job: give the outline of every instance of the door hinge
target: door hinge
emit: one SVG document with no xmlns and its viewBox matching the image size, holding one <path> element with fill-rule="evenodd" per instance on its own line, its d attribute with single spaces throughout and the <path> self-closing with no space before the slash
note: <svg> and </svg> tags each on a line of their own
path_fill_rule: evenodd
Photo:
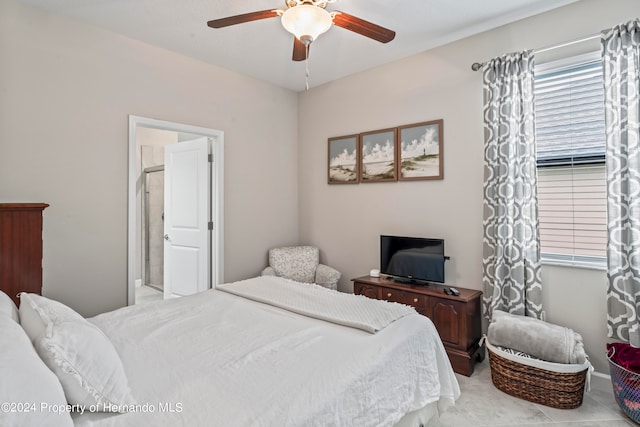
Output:
<svg viewBox="0 0 640 427">
<path fill-rule="evenodd" d="M 214 223 L 210 221 L 208 224 L 208 230 L 212 230 L 214 229 L 213 226 L 214 228 Z"/>
<path fill-rule="evenodd" d="M 214 155 L 212 154 L 208 154 L 208 161 L 209 163 L 213 163 L 214 161 Z"/>
</svg>

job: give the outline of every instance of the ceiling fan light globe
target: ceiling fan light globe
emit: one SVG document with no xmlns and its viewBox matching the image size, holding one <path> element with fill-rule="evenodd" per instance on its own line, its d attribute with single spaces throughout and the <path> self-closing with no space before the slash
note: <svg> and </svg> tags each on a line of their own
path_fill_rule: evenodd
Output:
<svg viewBox="0 0 640 427">
<path fill-rule="evenodd" d="M 319 35 L 327 31 L 331 26 L 333 22 L 331 14 L 324 9 L 316 6 L 305 4 L 289 8 L 285 11 L 281 18 L 282 25 L 286 30 L 294 35 L 301 41 L 303 37 L 307 39 L 316 40 Z"/>
</svg>

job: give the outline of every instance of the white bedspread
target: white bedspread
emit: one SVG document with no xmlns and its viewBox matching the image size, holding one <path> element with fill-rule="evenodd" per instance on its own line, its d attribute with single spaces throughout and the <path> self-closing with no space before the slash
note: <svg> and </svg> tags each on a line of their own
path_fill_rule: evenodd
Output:
<svg viewBox="0 0 640 427">
<path fill-rule="evenodd" d="M 416 314 L 415 309 L 406 305 L 371 299 L 361 295 L 348 294 L 334 291 L 317 285 L 297 282 L 273 276 L 264 276 L 223 285 L 219 285 L 218 289 L 230 293 L 281 308 L 310 317 L 364 330 L 370 333 L 374 333 L 384 328 L 394 321 L 409 314 Z"/>
<path fill-rule="evenodd" d="M 459 388 L 442 344 L 430 320 L 417 314 L 406 315 L 375 334 L 304 316 L 216 290 L 212 290 L 197 295 L 163 302 L 127 307 L 89 319 L 104 331 L 114 344 L 123 361 L 133 396 L 141 406 L 135 411 L 123 414 L 85 414 L 73 417 L 77 426 L 225 426 L 393 426 L 406 413 L 423 407 L 431 401 L 449 405 L 459 396 Z"/>
</svg>

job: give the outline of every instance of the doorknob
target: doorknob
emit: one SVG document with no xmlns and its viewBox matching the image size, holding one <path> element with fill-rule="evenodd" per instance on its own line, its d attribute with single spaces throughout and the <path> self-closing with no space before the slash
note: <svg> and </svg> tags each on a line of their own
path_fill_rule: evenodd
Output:
<svg viewBox="0 0 640 427">
<path fill-rule="evenodd" d="M 170 239 L 168 234 L 165 234 L 164 236 L 164 240 L 169 241 Z"/>
</svg>

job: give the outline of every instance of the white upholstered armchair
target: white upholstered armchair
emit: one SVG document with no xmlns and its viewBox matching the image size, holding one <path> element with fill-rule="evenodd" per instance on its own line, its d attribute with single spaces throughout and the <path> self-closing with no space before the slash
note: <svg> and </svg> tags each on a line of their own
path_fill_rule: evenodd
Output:
<svg viewBox="0 0 640 427">
<path fill-rule="evenodd" d="M 336 290 L 341 273 L 331 267 L 319 263 L 319 248 L 311 246 L 295 246 L 293 247 L 286 247 L 274 248 L 269 250 L 269 266 L 262 271 L 261 275 L 267 275 L 283 277 L 300 282 L 311 283 L 315 283 L 324 287 Z"/>
</svg>

